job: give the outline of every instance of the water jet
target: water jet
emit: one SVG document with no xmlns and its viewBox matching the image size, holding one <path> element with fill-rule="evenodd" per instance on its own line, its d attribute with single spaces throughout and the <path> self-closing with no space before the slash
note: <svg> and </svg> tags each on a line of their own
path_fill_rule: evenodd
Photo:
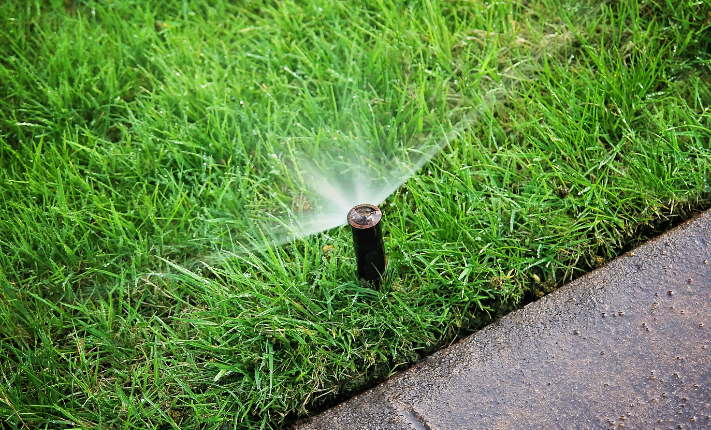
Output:
<svg viewBox="0 0 711 430">
<path fill-rule="evenodd" d="M 358 277 L 375 285 L 379 285 L 385 275 L 386 261 L 382 231 L 382 212 L 377 206 L 369 204 L 359 204 L 352 208 L 348 213 L 347 220 L 351 227 L 355 252 L 356 256 Z"/>
</svg>

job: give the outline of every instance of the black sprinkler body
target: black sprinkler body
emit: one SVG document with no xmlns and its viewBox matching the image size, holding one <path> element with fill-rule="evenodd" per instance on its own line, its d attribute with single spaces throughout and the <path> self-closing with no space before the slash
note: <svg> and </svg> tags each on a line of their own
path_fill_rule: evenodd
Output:
<svg viewBox="0 0 711 430">
<path fill-rule="evenodd" d="M 376 206 L 368 204 L 360 204 L 351 209 L 348 215 L 348 222 L 352 228 L 352 232 L 357 263 L 358 277 L 364 280 L 371 282 L 375 285 L 379 285 L 385 275 L 386 261 L 382 232 L 382 211 Z"/>
</svg>

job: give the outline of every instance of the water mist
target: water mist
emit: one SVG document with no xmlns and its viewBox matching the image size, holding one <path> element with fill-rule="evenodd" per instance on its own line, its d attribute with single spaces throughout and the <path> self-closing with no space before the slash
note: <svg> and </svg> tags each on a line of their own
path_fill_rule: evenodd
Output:
<svg viewBox="0 0 711 430">
<path fill-rule="evenodd" d="M 374 114 L 367 115 L 365 111 L 350 110 L 352 121 L 338 129 L 326 126 L 320 128 L 298 129 L 302 134 L 297 137 L 292 129 L 287 136 L 274 134 L 262 142 L 264 163 L 254 168 L 269 172 L 268 180 L 260 179 L 270 187 L 268 192 L 255 197 L 246 209 L 247 222 L 234 238 L 235 252 L 262 252 L 325 231 L 350 223 L 358 269 L 358 277 L 375 285 L 382 281 L 386 270 L 386 260 L 383 239 L 382 211 L 378 207 L 453 139 L 457 139 L 465 128 L 466 121 L 460 120 L 454 125 L 450 122 L 444 123 L 429 117 L 399 125 L 393 117 L 389 124 L 382 125 Z"/>
</svg>

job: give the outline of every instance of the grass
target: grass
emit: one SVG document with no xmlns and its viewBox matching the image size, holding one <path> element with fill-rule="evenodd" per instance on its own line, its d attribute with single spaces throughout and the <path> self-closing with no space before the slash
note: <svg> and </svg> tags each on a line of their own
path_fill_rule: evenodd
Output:
<svg viewBox="0 0 711 430">
<path fill-rule="evenodd" d="M 0 6 L 0 420 L 9 428 L 278 428 L 367 386 L 508 311 L 546 293 L 710 205 L 711 143 L 711 4 L 708 0 L 675 2 L 634 1 L 412 2 L 245 2 L 240 6 L 214 0 L 134 2 L 74 1 L 8 1 Z M 242 230 L 251 229 L 248 214 L 275 211 L 299 195 L 279 171 L 284 160 L 282 143 L 287 136 L 315 150 L 321 135 L 348 143 L 360 138 L 378 146 L 430 135 L 437 124 L 455 124 L 463 118 L 474 118 L 463 133 L 385 202 L 390 276 L 380 292 L 363 287 L 356 280 L 348 229 L 335 229 L 279 248 L 238 254 L 212 265 L 203 256 L 231 248 Z"/>
</svg>

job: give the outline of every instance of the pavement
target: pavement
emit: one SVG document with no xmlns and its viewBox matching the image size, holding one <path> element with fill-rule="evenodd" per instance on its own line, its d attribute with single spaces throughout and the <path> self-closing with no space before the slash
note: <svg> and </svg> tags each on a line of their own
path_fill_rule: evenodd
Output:
<svg viewBox="0 0 711 430">
<path fill-rule="evenodd" d="M 448 429 L 711 429 L 711 210 L 680 226 L 490 325 L 449 348 L 443 349 L 376 387 L 296 425 L 296 430 L 341 429 L 443 430 Z"/>
</svg>

